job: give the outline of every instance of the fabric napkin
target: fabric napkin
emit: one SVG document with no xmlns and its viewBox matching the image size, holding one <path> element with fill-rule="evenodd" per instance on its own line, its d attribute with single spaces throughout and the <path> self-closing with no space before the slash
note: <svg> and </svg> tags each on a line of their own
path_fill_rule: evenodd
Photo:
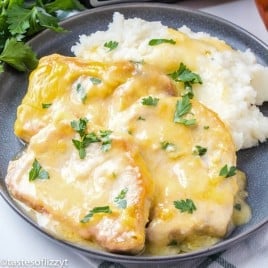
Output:
<svg viewBox="0 0 268 268">
<path fill-rule="evenodd" d="M 267 224 L 257 231 L 248 238 L 237 244 L 227 250 L 204 258 L 200 258 L 192 260 L 182 262 L 174 264 L 174 263 L 169 264 L 165 263 L 161 264 L 149 264 L 144 265 L 138 264 L 133 264 L 129 265 L 100 260 L 88 259 L 85 260 L 88 262 L 88 268 L 223 268 L 251 268 L 253 267 L 264 268 L 268 267 L 268 224 Z M 85 259 L 85 257 L 80 256 Z"/>
</svg>

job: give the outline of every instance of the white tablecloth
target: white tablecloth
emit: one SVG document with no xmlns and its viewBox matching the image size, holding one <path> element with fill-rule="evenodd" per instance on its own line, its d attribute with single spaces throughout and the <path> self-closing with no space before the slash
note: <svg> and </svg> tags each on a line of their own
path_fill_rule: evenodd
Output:
<svg viewBox="0 0 268 268">
<path fill-rule="evenodd" d="M 61 267 L 55 264 L 62 264 L 62 267 L 80 268 L 90 267 L 107 268 L 120 268 L 127 267 L 102 261 L 97 261 L 90 260 L 78 255 L 68 248 L 49 240 L 19 217 L 16 213 L 12 211 L 2 198 L 0 198 L 0 268 L 5 266 L 9 260 L 9 267 Z M 268 226 L 266 226 L 247 239 L 223 253 L 214 255 L 209 257 L 184 263 L 180 265 L 165 265 L 161 267 L 167 268 L 171 267 L 200 268 L 208 267 L 213 268 L 219 267 L 238 268 L 245 268 L 258 267 L 263 268 L 268 267 Z M 253 0 L 226 1 L 220 0 L 193 0 L 191 1 L 179 1 L 177 5 L 199 9 L 206 12 L 217 15 L 231 21 L 247 30 L 268 44 L 268 34 L 259 16 Z M 35 262 L 36 266 L 14 266 L 14 262 L 23 261 Z M 142 267 L 133 264 L 131 267 Z M 54 260 L 58 262 L 50 262 Z"/>
</svg>

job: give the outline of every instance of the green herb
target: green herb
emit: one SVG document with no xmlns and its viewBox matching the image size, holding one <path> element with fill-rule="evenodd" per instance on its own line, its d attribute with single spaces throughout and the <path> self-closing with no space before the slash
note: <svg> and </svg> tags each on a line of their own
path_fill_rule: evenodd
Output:
<svg viewBox="0 0 268 268">
<path fill-rule="evenodd" d="M 47 171 L 42 168 L 39 162 L 35 159 L 32 165 L 32 167 L 29 173 L 29 181 L 33 181 L 37 179 L 49 179 L 49 175 Z"/>
<path fill-rule="evenodd" d="M 188 95 L 186 95 L 181 98 L 181 99 L 177 101 L 174 116 L 174 122 L 183 124 L 187 126 L 190 126 L 196 124 L 196 119 L 192 118 L 193 119 L 187 119 L 183 118 L 186 114 L 190 113 L 192 106 L 190 99 Z"/>
<path fill-rule="evenodd" d="M 193 149 L 193 154 L 201 156 L 205 155 L 207 151 L 207 148 L 200 146 L 201 145 L 196 145 L 194 151 Z"/>
<path fill-rule="evenodd" d="M 183 96 L 188 95 L 190 99 L 191 98 L 193 97 L 192 85 L 195 84 L 202 84 L 202 80 L 200 76 L 197 74 L 193 72 L 188 68 L 187 68 L 185 64 L 181 63 L 180 64 L 179 69 L 169 75 L 174 81 L 179 82 L 183 82 L 184 84 L 184 89 L 185 89 L 181 96 Z"/>
<path fill-rule="evenodd" d="M 109 49 L 109 51 L 111 51 L 117 48 L 119 44 L 117 41 L 107 41 L 109 42 L 105 42 L 104 47 Z"/>
<path fill-rule="evenodd" d="M 234 205 L 234 208 L 239 211 L 241 211 L 242 207 L 241 204 L 237 203 Z"/>
<path fill-rule="evenodd" d="M 79 132 L 80 137 L 86 136 L 85 135 L 87 131 L 87 127 L 88 119 L 86 118 L 80 118 L 79 120 L 75 120 L 71 121 L 71 126 L 78 134 Z"/>
<path fill-rule="evenodd" d="M 49 108 L 52 104 L 53 103 L 42 103 L 42 108 L 45 109 Z"/>
<path fill-rule="evenodd" d="M 227 163 L 226 165 L 222 167 L 219 173 L 219 176 L 222 176 L 226 178 L 234 176 L 236 174 L 237 168 L 234 166 L 230 166 L 232 167 L 228 168 Z"/>
<path fill-rule="evenodd" d="M 106 152 L 110 150 L 112 141 L 110 138 L 110 136 L 112 132 L 113 131 L 107 130 L 101 130 L 100 133 L 100 137 L 102 144 L 102 151 Z"/>
<path fill-rule="evenodd" d="M 171 240 L 168 244 L 167 246 L 177 246 L 178 244 L 176 240 Z"/>
<path fill-rule="evenodd" d="M 159 98 L 154 98 L 151 96 L 147 96 L 149 97 L 144 98 L 143 97 L 141 102 L 143 105 L 152 106 L 157 106 L 158 102 L 159 102 Z"/>
<path fill-rule="evenodd" d="M 172 39 L 151 39 L 148 44 L 151 46 L 154 46 L 159 45 L 164 43 L 175 44 L 177 43 Z"/>
<path fill-rule="evenodd" d="M 172 143 L 165 141 L 164 141 L 160 143 L 161 147 L 161 149 L 166 150 L 164 151 L 172 152 L 176 151 L 176 145 Z"/>
<path fill-rule="evenodd" d="M 100 79 L 95 77 L 91 77 L 90 80 L 91 81 L 93 85 L 97 85 L 101 83 L 103 81 Z"/>
<path fill-rule="evenodd" d="M 89 211 L 89 213 L 81 220 L 79 221 L 82 223 L 86 223 L 96 214 L 100 213 L 104 213 L 109 214 L 107 213 L 112 213 L 112 212 L 109 206 L 105 206 L 101 207 L 96 207 Z"/>
<path fill-rule="evenodd" d="M 20 41 L 18 41 L 14 38 L 10 38 L 6 40 L 5 45 L 0 56 L 0 65 L 2 70 L 4 70 L 3 67 L 3 62 L 11 66 L 19 71 L 23 71 L 30 70 L 34 69 L 37 66 L 38 62 L 36 55 L 28 45 Z"/>
<path fill-rule="evenodd" d="M 184 212 L 188 212 L 186 213 L 192 214 L 196 209 L 196 207 L 194 203 L 191 199 L 187 199 L 183 200 L 177 200 L 173 202 L 176 209 L 179 209 L 182 213 Z"/>
<path fill-rule="evenodd" d="M 114 199 L 114 201 L 117 205 L 117 207 L 124 209 L 127 207 L 127 200 L 125 199 L 126 197 L 126 193 L 127 195 L 128 189 L 126 188 L 124 188 Z"/>
<path fill-rule="evenodd" d="M 145 121 L 146 119 L 144 117 L 140 116 L 136 119 L 138 120 Z"/>
<path fill-rule="evenodd" d="M 84 88 L 80 83 L 78 83 L 76 89 L 77 92 L 80 96 L 82 103 L 85 103 L 87 96 L 87 95 Z"/>
<path fill-rule="evenodd" d="M 209 128 L 209 126 L 204 126 L 203 128 L 206 130 L 210 129 Z"/>
<path fill-rule="evenodd" d="M 79 120 L 75 120 L 71 121 L 71 127 L 78 133 L 79 133 L 81 140 L 72 139 L 73 144 L 77 150 L 78 150 L 80 159 L 84 159 L 86 155 L 86 149 L 90 144 L 98 142 L 101 142 L 101 147 L 102 151 L 107 152 L 111 147 L 112 140 L 110 138 L 110 134 L 113 132 L 109 130 L 100 130 L 98 134 L 94 133 L 95 132 L 87 133 L 87 122 L 88 122 L 87 118 L 80 118 Z"/>
<path fill-rule="evenodd" d="M 62 32 L 66 31 L 59 25 L 59 20 L 57 17 L 57 11 L 79 10 L 86 9 L 76 0 L 66 0 L 46 1 L 38 0 L 27 3 L 29 1 L 17 0 L 5 0 L 0 3 L 1 10 L 0 19 L 0 71 L 4 71 L 3 64 L 5 63 L 20 71 L 27 71 L 36 68 L 38 61 L 36 55 L 33 51 L 30 46 L 25 43 L 30 37 L 47 28 L 57 32 Z"/>
</svg>

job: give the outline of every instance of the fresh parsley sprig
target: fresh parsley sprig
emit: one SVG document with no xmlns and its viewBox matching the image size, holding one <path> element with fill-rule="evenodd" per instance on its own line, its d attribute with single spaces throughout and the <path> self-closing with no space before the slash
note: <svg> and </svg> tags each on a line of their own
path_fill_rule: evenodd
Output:
<svg viewBox="0 0 268 268">
<path fill-rule="evenodd" d="M 182 213 L 186 212 L 190 214 L 191 214 L 197 209 L 193 201 L 192 200 L 187 198 L 188 199 L 182 200 L 184 199 L 180 200 L 177 200 L 173 202 L 174 205 L 176 209 L 180 210 Z"/>
<path fill-rule="evenodd" d="M 202 80 L 200 76 L 197 74 L 191 71 L 184 63 L 180 63 L 179 69 L 168 75 L 175 81 L 178 82 L 183 82 L 184 84 L 184 91 L 182 95 L 183 96 L 188 95 L 190 99 L 191 98 L 192 98 L 194 94 L 193 95 L 192 85 L 195 84 L 202 84 Z"/>
<path fill-rule="evenodd" d="M 181 98 L 181 99 L 177 101 L 175 109 L 174 118 L 173 120 L 175 123 L 179 123 L 188 126 L 195 125 L 196 123 L 196 119 L 194 118 L 185 118 L 186 115 L 191 112 L 192 106 L 190 99 L 188 95 L 186 95 Z"/>
<path fill-rule="evenodd" d="M 79 2 L 78 0 L 57 0 L 53 1 L 41 0 L 31 1 L 32 5 L 22 0 L 6 0 L 0 2 L 0 72 L 4 72 L 4 63 L 9 65 L 19 71 L 25 71 L 34 69 L 38 65 L 38 60 L 36 54 L 26 42 L 34 35 L 45 29 L 50 29 L 57 32 L 62 32 L 66 31 L 59 25 L 58 11 L 62 11 L 81 10 L 86 9 Z"/>
<path fill-rule="evenodd" d="M 150 96 L 144 98 L 143 97 L 141 101 L 142 105 L 149 106 L 157 106 L 158 102 L 159 102 L 159 98 L 154 97 Z"/>
<path fill-rule="evenodd" d="M 29 173 L 29 181 L 33 181 L 37 179 L 48 179 L 50 178 L 49 173 L 45 170 L 44 170 L 40 164 L 37 160 L 38 159 L 35 159 L 32 165 L 32 167 Z"/>
<path fill-rule="evenodd" d="M 88 214 L 84 216 L 84 218 L 79 221 L 82 223 L 87 223 L 95 214 L 104 213 L 108 214 L 112 213 L 112 211 L 109 206 L 102 206 L 98 207 L 95 207 L 91 210 L 90 210 Z"/>
<path fill-rule="evenodd" d="M 228 167 L 227 163 L 226 165 L 224 165 L 221 169 L 219 173 L 219 176 L 223 176 L 225 178 L 231 177 L 235 175 L 237 170 L 238 169 L 234 166 L 232 166 Z"/>
<path fill-rule="evenodd" d="M 78 150 L 80 159 L 84 159 L 86 155 L 86 149 L 90 144 L 98 142 L 101 142 L 101 147 L 102 151 L 106 152 L 110 150 L 112 142 L 110 136 L 112 132 L 111 130 L 100 130 L 98 134 L 94 132 L 88 133 L 87 130 L 87 125 L 88 121 L 87 118 L 80 118 L 79 120 L 75 120 L 71 121 L 71 127 L 79 134 L 81 139 L 80 140 L 74 139 L 72 139 L 73 144 L 77 150 Z"/>
<path fill-rule="evenodd" d="M 207 150 L 207 148 L 205 147 L 199 146 L 201 145 L 196 145 L 194 151 L 193 149 L 193 154 L 196 155 L 202 156 L 206 154 Z"/>
<path fill-rule="evenodd" d="M 128 188 L 123 188 L 125 189 L 121 190 L 119 194 L 114 199 L 115 204 L 116 202 L 117 207 L 124 209 L 128 206 L 127 205 L 126 195 L 128 191 Z"/>
<path fill-rule="evenodd" d="M 155 46 L 165 43 L 172 44 L 172 45 L 176 44 L 176 41 L 172 39 L 166 39 L 162 38 L 164 39 L 152 39 L 147 43 L 151 46 Z"/>
<path fill-rule="evenodd" d="M 117 41 L 116 41 L 110 40 L 112 41 L 108 41 L 104 43 L 104 47 L 108 49 L 109 52 L 117 48 L 119 44 Z"/>
</svg>

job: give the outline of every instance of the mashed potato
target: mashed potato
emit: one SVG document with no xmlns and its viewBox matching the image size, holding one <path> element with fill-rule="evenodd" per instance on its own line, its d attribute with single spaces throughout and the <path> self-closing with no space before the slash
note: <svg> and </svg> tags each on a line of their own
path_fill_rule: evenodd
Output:
<svg viewBox="0 0 268 268">
<path fill-rule="evenodd" d="M 268 100 L 268 68 L 257 63 L 254 55 L 248 50 L 244 52 L 234 50 L 223 41 L 204 33 L 194 33 L 185 26 L 176 31 L 165 26 L 158 22 L 149 22 L 138 18 L 130 19 L 125 19 L 123 15 L 115 12 L 113 20 L 109 25 L 107 31 L 99 31 L 88 36 L 80 35 L 80 41 L 70 49 L 77 56 L 86 59 L 98 61 L 129 60 L 148 63 L 157 66 L 163 71 L 170 73 L 176 70 L 181 62 L 183 62 L 202 77 L 203 84 L 194 87 L 194 93 L 196 98 L 211 109 L 215 111 L 229 128 L 236 145 L 237 150 L 254 146 L 268 138 L 268 118 L 263 115 L 257 106 Z M 155 38 L 172 39 L 176 41 L 175 45 L 164 44 L 157 46 L 149 46 L 148 42 Z M 118 42 L 118 47 L 108 52 L 103 43 L 111 40 Z"/>
</svg>

